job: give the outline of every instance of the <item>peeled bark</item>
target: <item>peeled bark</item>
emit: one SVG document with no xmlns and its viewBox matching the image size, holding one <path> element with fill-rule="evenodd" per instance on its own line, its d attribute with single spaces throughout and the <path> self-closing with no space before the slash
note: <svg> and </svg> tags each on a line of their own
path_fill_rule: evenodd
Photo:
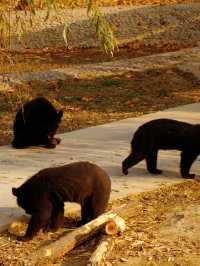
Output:
<svg viewBox="0 0 200 266">
<path fill-rule="evenodd" d="M 105 258 L 107 253 L 112 249 L 114 245 L 114 241 L 112 237 L 107 235 L 103 235 L 103 236 L 100 241 L 96 249 L 92 254 L 88 263 L 87 266 L 101 266 Z"/>
</svg>

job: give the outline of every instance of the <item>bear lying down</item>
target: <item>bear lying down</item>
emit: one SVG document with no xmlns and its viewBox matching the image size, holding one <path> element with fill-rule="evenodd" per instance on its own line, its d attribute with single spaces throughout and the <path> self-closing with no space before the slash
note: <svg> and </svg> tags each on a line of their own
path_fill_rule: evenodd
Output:
<svg viewBox="0 0 200 266">
<path fill-rule="evenodd" d="M 14 138 L 11 145 L 15 148 L 24 148 L 30 146 L 44 145 L 47 148 L 54 148 L 60 143 L 60 139 L 54 137 L 58 128 L 60 122 L 63 115 L 63 111 L 57 111 L 53 105 L 49 101 L 43 97 L 38 97 L 34 99 L 25 103 L 21 109 L 17 113 L 15 119 L 13 128 L 14 132 Z"/>
<path fill-rule="evenodd" d="M 87 162 L 76 162 L 59 167 L 55 167 L 44 169 L 40 171 L 29 179 L 18 188 L 12 188 L 13 195 L 17 197 L 17 204 L 24 209 L 31 217 L 26 233 L 22 240 L 26 241 L 32 239 L 40 229 L 47 230 L 55 230 L 59 227 L 63 226 L 64 220 L 64 202 L 66 201 L 79 203 L 81 206 L 81 224 L 84 224 L 95 218 L 101 214 L 106 210 L 111 190 L 111 182 L 109 177 L 104 170 L 94 164 Z"/>
<path fill-rule="evenodd" d="M 124 174 L 128 174 L 128 169 L 141 161 L 145 159 L 148 171 L 153 174 L 160 174 L 163 172 L 159 169 L 157 169 L 157 156 L 159 149 L 169 149 L 180 150 L 181 152 L 180 168 L 182 177 L 187 178 L 194 178 L 195 175 L 189 173 L 192 164 L 200 153 L 200 125 L 194 125 L 187 123 L 170 119 L 157 119 L 146 123 L 139 127 L 136 131 L 131 142 L 131 152 L 129 156 L 122 162 L 122 170 Z"/>
</svg>

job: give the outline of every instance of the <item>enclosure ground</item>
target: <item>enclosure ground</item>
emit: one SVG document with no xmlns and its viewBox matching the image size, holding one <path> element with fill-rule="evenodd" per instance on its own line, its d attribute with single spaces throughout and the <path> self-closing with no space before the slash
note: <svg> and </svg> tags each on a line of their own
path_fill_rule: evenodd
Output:
<svg viewBox="0 0 200 266">
<path fill-rule="evenodd" d="M 96 76 L 89 71 L 79 75 L 75 75 L 62 80 L 20 82 L 12 87 L 0 87 L 0 145 L 7 144 L 11 142 L 13 120 L 16 112 L 23 102 L 36 96 L 45 96 L 59 109 L 63 109 L 64 116 L 58 133 L 84 128 L 125 118 L 137 116 L 189 103 L 200 102 L 200 79 L 191 73 L 170 65 L 163 68 L 155 68 L 139 71 L 129 71 L 119 74 Z M 124 203 L 132 202 L 136 205 L 132 216 L 126 219 L 127 229 L 124 234 L 113 238 L 115 244 L 114 249 L 110 251 L 105 260 L 105 266 L 121 265 L 152 266 L 156 265 L 167 266 L 200 266 L 200 236 L 199 232 L 200 214 L 200 184 L 199 180 L 193 180 L 170 186 L 161 185 L 160 189 L 131 196 L 114 202 L 109 207 L 114 208 Z M 186 54 L 188 49 L 199 45 L 196 30 L 199 23 L 199 14 L 192 19 L 188 16 L 184 22 L 175 12 L 173 19 L 167 18 L 167 23 L 160 14 L 156 27 L 165 28 L 175 42 L 167 42 L 167 37 L 162 39 L 162 33 L 152 44 L 144 45 L 143 40 L 130 42 L 122 47 L 111 57 L 98 48 L 82 49 L 51 48 L 41 49 L 30 49 L 25 52 L 13 52 L 6 55 L 0 52 L 0 76 L 8 73 L 39 72 L 74 66 L 83 66 L 89 63 L 93 64 L 109 62 L 113 63 L 118 60 L 134 58 L 183 50 Z M 41 232 L 31 242 L 23 243 L 16 240 L 16 234 L 24 234 L 27 225 L 23 224 L 18 232 L 6 231 L 0 234 L 0 265 L 6 266 L 27 265 L 27 257 L 31 256 L 32 252 L 73 229 L 79 216 L 78 212 L 75 217 L 66 218 L 65 227 L 54 233 L 45 234 Z M 98 243 L 100 236 L 96 236 L 56 262 L 55 264 L 49 263 L 49 265 L 69 266 L 85 266 Z M 200 3 L 200 1 L 164 0 L 144 0 L 116 1 L 108 1 L 114 5 L 131 3 L 136 4 L 162 4 Z M 155 18 L 152 14 L 148 17 L 143 10 L 138 25 L 138 32 L 142 35 L 143 31 L 140 31 L 148 18 L 147 29 L 154 29 Z M 179 26 L 173 33 L 172 27 L 174 17 L 178 26 L 186 25 L 180 30 Z M 121 20 L 121 25 L 129 26 L 131 20 Z M 185 36 L 191 43 L 180 41 L 180 36 Z M 125 32 L 124 38 L 128 40 L 130 36 Z M 186 33 L 191 30 L 191 40 Z M 166 172 L 172 170 L 170 167 L 165 167 Z M 5 7 L 0 0 L 0 9 Z M 133 169 L 133 178 L 138 176 Z M 116 156 L 121 159 L 120 150 Z M 167 162 L 167 158 L 162 157 L 162 161 Z M 176 173 L 172 171 L 171 175 L 177 175 L 177 165 Z M 5 177 L 2 182 L 9 182 Z M 128 175 L 127 183 L 131 183 Z M 176 157 L 167 156 L 171 159 Z M 124 17 L 129 14 L 125 12 Z M 179 36 L 179 32 L 184 34 Z M 41 152 L 45 157 L 45 152 Z"/>
<path fill-rule="evenodd" d="M 200 261 L 200 252 L 199 227 L 200 217 L 199 213 L 200 189 L 200 185 L 199 180 L 193 180 L 169 186 L 162 186 L 158 189 L 153 191 L 141 193 L 137 195 L 133 195 L 121 200 L 116 201 L 110 207 L 115 208 L 120 205 L 132 201 L 135 205 L 135 209 L 130 217 L 126 219 L 127 229 L 122 236 L 115 236 L 113 240 L 115 244 L 114 249 L 110 251 L 105 260 L 105 265 L 159 265 L 172 266 L 170 265 L 184 266 L 188 265 L 195 266 L 199 265 Z M 31 241 L 27 243 L 23 243 L 16 240 L 16 236 L 12 233 L 7 232 L 0 234 L 0 245 L 1 249 L 0 258 L 0 264 L 5 265 L 22 265 L 27 263 L 26 259 L 32 252 L 46 243 L 56 239 L 62 234 L 72 230 L 68 219 L 66 222 L 66 227 L 58 232 L 53 234 L 47 234 L 41 233 Z M 98 236 L 76 249 L 54 264 L 50 263 L 49 265 L 63 265 L 82 266 L 86 265 L 91 254 L 98 242 Z M 25 223 L 16 234 L 23 234 L 26 226 Z"/>
<path fill-rule="evenodd" d="M 128 222 L 129 227 L 125 235 L 116 239 L 117 245 L 109 257 L 109 261 L 113 263 L 113 265 L 129 265 L 148 266 L 158 265 L 167 266 L 176 265 L 185 266 L 187 265 L 196 266 L 200 264 L 200 255 L 199 248 L 200 246 L 198 225 L 200 220 L 200 210 L 199 205 L 200 195 L 199 191 L 200 185 L 198 181 L 192 181 L 166 188 L 162 188 L 158 191 L 145 193 L 140 195 L 136 205 L 135 212 Z"/>
</svg>

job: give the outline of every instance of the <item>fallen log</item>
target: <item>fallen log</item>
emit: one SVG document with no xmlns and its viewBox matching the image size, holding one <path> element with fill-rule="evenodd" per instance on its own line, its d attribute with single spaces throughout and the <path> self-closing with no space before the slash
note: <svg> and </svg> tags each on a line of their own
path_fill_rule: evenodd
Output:
<svg viewBox="0 0 200 266">
<path fill-rule="evenodd" d="M 19 236 L 23 234 L 24 234 L 24 229 L 28 223 L 30 219 L 30 217 L 26 215 L 22 215 L 22 216 L 17 219 L 16 219 L 10 224 L 8 228 L 8 232 L 17 236 Z"/>
<path fill-rule="evenodd" d="M 109 220 L 108 221 L 105 225 L 105 233 L 108 235 L 103 235 L 101 239 L 98 244 L 97 248 L 96 249 L 91 256 L 89 262 L 87 266 L 101 266 L 105 258 L 107 253 L 111 251 L 114 245 L 114 240 L 112 236 L 117 234 L 121 234 L 124 232 L 126 225 L 125 227 L 125 223 L 124 219 L 123 219 L 117 215 L 113 218 Z"/>
<path fill-rule="evenodd" d="M 108 221 L 105 226 L 105 230 L 106 234 L 110 235 L 121 234 L 123 233 L 126 227 L 124 219 L 117 215 L 116 216 Z"/>
<path fill-rule="evenodd" d="M 114 246 L 114 242 L 113 237 L 107 235 L 103 235 L 96 249 L 92 254 L 87 265 L 88 266 L 99 266 L 103 265 L 103 263 L 105 259 L 107 253 L 112 250 L 113 246 Z"/>
<path fill-rule="evenodd" d="M 43 265 L 45 261 L 49 261 L 54 262 L 59 258 L 63 256 L 74 248 L 78 246 L 87 240 L 92 236 L 98 232 L 100 230 L 105 227 L 106 223 L 111 222 L 118 220 L 118 221 L 121 219 L 114 219 L 116 218 L 118 213 L 125 213 L 123 209 L 126 208 L 126 204 L 124 204 L 119 207 L 113 211 L 110 211 L 101 215 L 95 219 L 84 225 L 61 237 L 55 241 L 42 247 L 28 258 L 27 259 L 30 265 Z M 117 230 L 122 230 L 120 226 L 117 226 Z"/>
<path fill-rule="evenodd" d="M 101 229 L 104 227 L 107 222 L 112 220 L 113 219 L 117 216 L 117 214 L 113 212 L 108 212 L 106 213 L 101 215 L 95 219 L 84 225 L 65 235 L 61 237 L 57 240 L 49 244 L 44 246 L 35 253 L 36 254 L 31 254 L 31 258 L 28 258 L 28 262 L 32 265 L 43 265 L 45 261 L 49 261 L 53 262 L 60 257 L 61 257 L 70 251 L 77 246 L 81 244 L 95 234 Z"/>
</svg>

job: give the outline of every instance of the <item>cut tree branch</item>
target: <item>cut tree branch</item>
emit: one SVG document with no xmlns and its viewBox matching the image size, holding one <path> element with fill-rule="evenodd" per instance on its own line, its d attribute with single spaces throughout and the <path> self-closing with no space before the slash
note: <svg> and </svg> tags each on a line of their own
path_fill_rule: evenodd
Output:
<svg viewBox="0 0 200 266">
<path fill-rule="evenodd" d="M 105 228 L 110 234 L 123 232 L 125 228 L 125 223 L 122 219 L 117 216 L 119 215 L 125 217 L 130 216 L 133 209 L 136 206 L 132 204 L 125 204 L 114 210 L 101 215 L 95 219 L 84 225 L 78 228 L 66 235 L 62 236 L 57 240 L 51 243 L 44 246 L 33 254 L 28 259 L 31 265 L 40 265 L 47 261 L 55 262 L 56 260 L 87 240 L 96 233 L 103 228 L 104 228 L 107 223 L 109 224 L 112 223 L 112 228 L 114 223 L 114 230 L 109 228 L 111 227 L 107 225 L 107 229 Z"/>
<path fill-rule="evenodd" d="M 31 257 L 27 259 L 31 265 L 40 265 L 46 261 L 49 261 L 53 262 L 67 253 L 77 246 L 81 244 L 87 240 L 105 226 L 106 223 L 112 219 L 116 217 L 116 213 L 110 212 L 103 214 L 98 217 L 90 222 L 78 228 L 66 235 L 62 236 L 57 240 L 49 244 L 44 246 L 34 254 L 31 254 Z"/>
</svg>

